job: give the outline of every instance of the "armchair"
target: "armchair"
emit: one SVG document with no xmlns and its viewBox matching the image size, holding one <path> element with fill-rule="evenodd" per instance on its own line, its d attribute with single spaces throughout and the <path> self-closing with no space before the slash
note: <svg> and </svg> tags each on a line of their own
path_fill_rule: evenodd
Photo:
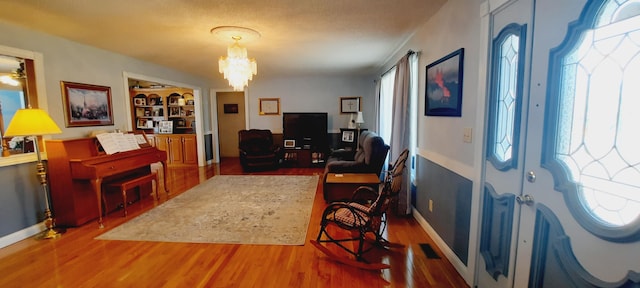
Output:
<svg viewBox="0 0 640 288">
<path fill-rule="evenodd" d="M 356 151 L 350 151 L 340 150 L 334 151 L 329 157 L 325 169 L 325 175 L 328 173 L 373 173 L 379 175 L 381 171 L 390 147 L 384 143 L 383 139 L 374 132 L 370 131 L 364 131 L 358 138 L 358 145 Z"/>
<path fill-rule="evenodd" d="M 252 129 L 248 130 L 241 130 L 238 132 L 239 138 L 239 155 L 241 165 L 244 171 L 264 170 L 277 169 L 281 159 L 282 159 L 282 150 L 280 146 L 273 144 L 273 137 L 270 130 Z"/>
</svg>

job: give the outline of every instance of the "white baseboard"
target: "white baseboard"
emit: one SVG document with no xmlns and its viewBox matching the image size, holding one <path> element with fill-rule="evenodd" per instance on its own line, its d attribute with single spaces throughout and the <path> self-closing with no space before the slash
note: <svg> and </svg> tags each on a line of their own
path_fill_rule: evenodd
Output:
<svg viewBox="0 0 640 288">
<path fill-rule="evenodd" d="M 26 228 L 8 235 L 0 238 L 0 249 L 10 245 L 20 241 L 26 239 L 39 233 L 44 230 L 44 223 L 42 222 Z"/>
<path fill-rule="evenodd" d="M 413 216 L 426 233 L 433 239 L 435 243 L 440 249 L 444 254 L 444 255 L 454 267 L 470 287 L 472 287 L 473 277 L 473 273 L 469 273 L 468 268 L 457 256 L 446 243 L 422 216 L 415 207 L 412 206 Z"/>
</svg>

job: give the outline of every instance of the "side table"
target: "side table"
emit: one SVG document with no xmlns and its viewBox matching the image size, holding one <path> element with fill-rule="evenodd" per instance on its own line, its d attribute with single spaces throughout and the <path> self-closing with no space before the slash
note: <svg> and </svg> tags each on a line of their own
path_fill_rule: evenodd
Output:
<svg viewBox="0 0 640 288">
<path fill-rule="evenodd" d="M 368 186 L 376 189 L 381 182 L 377 174 L 371 173 L 327 173 L 323 188 L 324 198 L 327 203 L 343 200 L 350 200 L 354 191 L 361 186 Z"/>
</svg>

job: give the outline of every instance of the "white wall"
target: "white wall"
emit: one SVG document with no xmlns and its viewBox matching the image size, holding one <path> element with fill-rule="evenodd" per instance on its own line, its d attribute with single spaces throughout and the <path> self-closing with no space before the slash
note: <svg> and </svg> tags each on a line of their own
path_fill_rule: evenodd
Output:
<svg viewBox="0 0 640 288">
<path fill-rule="evenodd" d="M 280 98 L 281 112 L 328 112 L 328 126 L 329 132 L 338 132 L 340 128 L 348 127 L 349 114 L 340 114 L 339 98 L 344 97 L 362 96 L 362 109 L 365 122 L 362 127 L 372 129 L 374 125 L 374 96 L 375 87 L 372 77 L 362 76 L 301 76 L 299 77 L 291 77 L 256 79 L 249 84 L 249 101 L 248 105 L 250 111 L 249 124 L 250 128 L 269 129 L 276 133 L 282 133 L 282 115 L 266 116 L 258 115 L 259 98 Z"/>
</svg>

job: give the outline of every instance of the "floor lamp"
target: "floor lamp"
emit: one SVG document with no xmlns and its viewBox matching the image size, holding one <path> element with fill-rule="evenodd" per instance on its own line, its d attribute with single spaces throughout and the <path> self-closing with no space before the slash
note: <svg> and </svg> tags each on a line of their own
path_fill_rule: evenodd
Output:
<svg viewBox="0 0 640 288">
<path fill-rule="evenodd" d="M 26 137 L 34 136 L 33 142 L 37 158 L 37 174 L 44 193 L 46 206 L 45 211 L 45 218 L 44 222 L 46 229 L 36 238 L 45 239 L 50 239 L 60 237 L 65 230 L 56 228 L 50 207 L 47 179 L 47 173 L 42 161 L 37 136 L 63 133 L 60 129 L 43 109 L 28 108 L 17 110 L 5 132 L 5 136 L 25 136 L 24 144 L 26 141 Z"/>
</svg>

